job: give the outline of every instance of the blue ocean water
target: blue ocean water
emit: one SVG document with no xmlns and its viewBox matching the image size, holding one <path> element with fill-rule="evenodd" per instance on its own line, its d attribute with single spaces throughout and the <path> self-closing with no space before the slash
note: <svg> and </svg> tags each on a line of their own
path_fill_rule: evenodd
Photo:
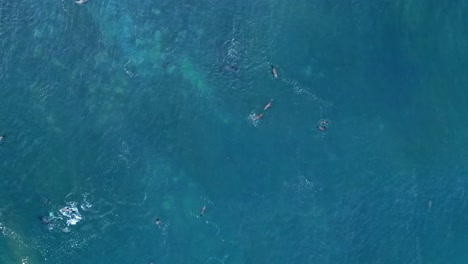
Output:
<svg viewBox="0 0 468 264">
<path fill-rule="evenodd" d="M 0 135 L 7 135 L 0 143 L 0 263 L 393 263 L 468 263 L 468 164 L 468 117 L 468 74 L 468 1 L 408 0 L 404 1 L 272 0 L 235 1 L 185 0 L 137 1 L 91 0 L 80 6 L 71 1 L 0 0 Z M 277 68 L 278 80 L 271 75 L 271 64 Z M 270 100 L 273 107 L 264 110 Z M 325 132 L 316 128 L 324 124 Z"/>
</svg>

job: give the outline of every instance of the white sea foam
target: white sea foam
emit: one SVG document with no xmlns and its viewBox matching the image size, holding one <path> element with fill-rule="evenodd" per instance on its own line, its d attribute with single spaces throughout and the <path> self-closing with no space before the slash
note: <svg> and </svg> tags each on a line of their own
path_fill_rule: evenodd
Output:
<svg viewBox="0 0 468 264">
<path fill-rule="evenodd" d="M 89 197 L 88 199 L 89 194 L 87 193 L 86 193 L 83 195 L 84 199 L 83 197 L 83 202 L 80 207 L 83 211 L 85 211 L 89 209 L 93 206 L 89 201 Z"/>
<path fill-rule="evenodd" d="M 61 215 L 65 217 L 67 226 L 71 225 L 75 225 L 82 220 L 82 217 L 77 207 L 77 203 L 75 202 L 69 202 L 68 205 L 60 209 L 59 211 L 61 214 Z"/>
</svg>

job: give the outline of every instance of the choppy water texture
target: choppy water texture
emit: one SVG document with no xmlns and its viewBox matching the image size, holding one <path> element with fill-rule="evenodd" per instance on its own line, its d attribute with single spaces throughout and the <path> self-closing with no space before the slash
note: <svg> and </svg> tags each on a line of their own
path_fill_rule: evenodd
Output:
<svg viewBox="0 0 468 264">
<path fill-rule="evenodd" d="M 0 144 L 0 263 L 194 263 L 468 263 L 468 162 L 468 117 L 468 40 L 468 1 L 402 0 L 392 1 L 266 0 L 178 0 L 144 1 L 90 0 L 82 6 L 69 1 L 0 0 L 0 134 L 8 135 Z M 321 119 L 328 120 L 326 132 L 316 129 Z M 271 64 L 277 68 L 278 80 L 271 75 Z M 272 108 L 263 109 L 272 98 Z M 199 217 L 203 205 L 207 210 Z"/>
</svg>

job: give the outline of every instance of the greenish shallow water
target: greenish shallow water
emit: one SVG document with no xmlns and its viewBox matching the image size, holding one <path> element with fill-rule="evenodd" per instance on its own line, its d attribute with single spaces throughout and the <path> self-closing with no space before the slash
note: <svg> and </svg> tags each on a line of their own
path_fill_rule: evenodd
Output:
<svg viewBox="0 0 468 264">
<path fill-rule="evenodd" d="M 0 1 L 0 134 L 8 135 L 0 144 L 0 263 L 468 263 L 468 226 L 467 167 L 468 53 L 468 4 L 464 1 L 315 1 L 140 1 L 92 1 L 80 6 L 71 1 Z M 330 120 L 326 133 L 316 128 L 320 119 Z M 276 66 L 280 80 L 272 79 L 270 65 Z M 257 122 L 251 117 L 263 112 L 264 116 Z M 272 98 L 272 109 L 262 110 Z M 159 227 L 154 223 L 156 216 L 162 221 Z M 200 218 L 199 214 L 205 204 L 206 212 Z"/>
</svg>

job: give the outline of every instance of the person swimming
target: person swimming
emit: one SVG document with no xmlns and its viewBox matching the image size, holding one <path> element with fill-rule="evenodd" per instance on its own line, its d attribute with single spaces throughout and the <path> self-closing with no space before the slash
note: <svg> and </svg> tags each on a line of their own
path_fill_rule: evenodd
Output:
<svg viewBox="0 0 468 264">
<path fill-rule="evenodd" d="M 66 206 L 64 207 L 59 210 L 63 215 L 68 214 L 79 214 L 78 209 L 71 207 Z"/>
<path fill-rule="evenodd" d="M 4 141 L 2 140 L 7 136 L 5 135 L 0 135 L 0 142 Z"/>
<path fill-rule="evenodd" d="M 254 121 L 258 120 L 263 117 L 263 113 L 259 114 L 252 118 L 254 119 L 252 120 L 256 120 Z"/>
<path fill-rule="evenodd" d="M 76 0 L 75 3 L 81 5 L 87 2 L 89 0 Z"/>
<path fill-rule="evenodd" d="M 320 119 L 318 123 L 318 124 L 317 128 L 321 131 L 323 131 L 323 132 L 327 130 L 328 128 L 329 121 L 326 119 Z"/>
<path fill-rule="evenodd" d="M 233 64 L 229 66 L 229 69 L 236 72 L 239 71 L 239 67 L 236 65 Z"/>
<path fill-rule="evenodd" d="M 203 216 L 204 212 L 205 214 L 206 209 L 206 205 L 205 204 L 201 210 L 199 217 L 200 215 L 200 217 Z"/>
<path fill-rule="evenodd" d="M 316 127 L 321 131 L 326 131 L 327 129 L 327 127 L 323 125 L 320 125 Z"/>
<path fill-rule="evenodd" d="M 264 110 L 266 110 L 270 108 L 271 108 L 272 103 L 273 99 L 271 99 L 269 103 L 264 107 Z"/>
<path fill-rule="evenodd" d="M 277 79 L 278 79 L 278 76 L 276 68 L 272 65 L 271 66 L 271 72 L 274 78 Z"/>
<path fill-rule="evenodd" d="M 159 218 L 157 218 L 155 219 L 155 223 L 160 229 L 161 225 L 161 222 Z"/>
</svg>

